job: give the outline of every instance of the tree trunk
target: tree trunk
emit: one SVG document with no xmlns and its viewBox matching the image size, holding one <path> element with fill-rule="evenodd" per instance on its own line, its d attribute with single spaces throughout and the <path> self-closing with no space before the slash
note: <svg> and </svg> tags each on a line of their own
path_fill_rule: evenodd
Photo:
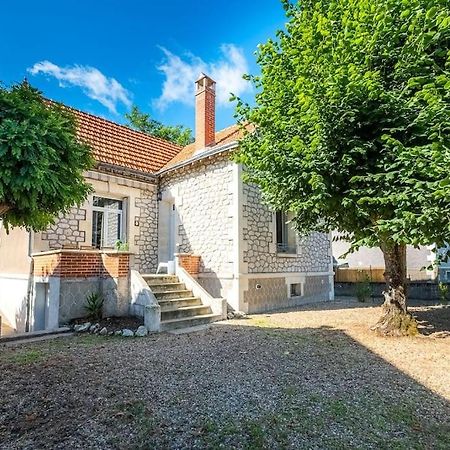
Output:
<svg viewBox="0 0 450 450">
<path fill-rule="evenodd" d="M 382 306 L 382 314 L 379 320 L 372 329 L 385 336 L 395 336 L 416 335 L 418 332 L 416 319 L 407 311 L 406 272 L 406 245 L 393 244 L 389 245 L 383 244 L 381 247 L 385 262 L 385 271 L 384 275 L 386 282 L 386 289 L 383 293 L 385 300 Z"/>
<path fill-rule="evenodd" d="M 10 205 L 9 205 L 5 203 L 0 203 L 0 217 L 6 213 L 7 211 L 11 209 Z"/>
</svg>

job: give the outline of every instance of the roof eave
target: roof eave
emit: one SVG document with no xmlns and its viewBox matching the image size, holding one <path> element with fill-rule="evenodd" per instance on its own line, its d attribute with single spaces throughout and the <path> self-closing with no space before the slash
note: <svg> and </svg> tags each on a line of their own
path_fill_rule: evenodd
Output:
<svg viewBox="0 0 450 450">
<path fill-rule="evenodd" d="M 123 166 L 102 162 L 97 161 L 93 170 L 110 174 L 113 174 L 136 180 L 154 183 L 158 182 L 157 181 L 157 174 L 151 173 L 129 168 Z"/>
<path fill-rule="evenodd" d="M 178 169 L 196 162 L 208 157 L 231 150 L 239 146 L 239 141 L 236 140 L 222 145 L 216 146 L 208 150 L 196 154 L 190 158 L 175 164 L 167 168 L 160 169 L 156 174 L 158 176 L 162 175 L 174 170 Z"/>
</svg>

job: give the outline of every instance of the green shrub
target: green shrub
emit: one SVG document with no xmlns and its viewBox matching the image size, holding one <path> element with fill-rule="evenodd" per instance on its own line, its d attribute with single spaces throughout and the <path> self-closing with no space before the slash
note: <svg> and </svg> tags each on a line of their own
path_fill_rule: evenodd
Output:
<svg viewBox="0 0 450 450">
<path fill-rule="evenodd" d="M 124 242 L 120 240 L 117 240 L 115 243 L 115 249 L 118 251 L 127 251 L 129 250 L 129 246 L 127 242 Z"/>
<path fill-rule="evenodd" d="M 447 284 L 441 282 L 438 284 L 438 288 L 439 300 L 442 302 L 447 302 L 448 300 L 448 293 L 449 289 Z"/>
<path fill-rule="evenodd" d="M 85 308 L 87 312 L 90 319 L 99 320 L 102 318 L 104 300 L 103 296 L 98 293 L 90 293 L 86 298 L 86 303 Z"/>
<path fill-rule="evenodd" d="M 363 274 L 359 281 L 356 284 L 355 293 L 356 297 L 359 302 L 365 302 L 370 298 L 371 294 L 371 289 L 370 280 L 367 274 Z"/>
</svg>

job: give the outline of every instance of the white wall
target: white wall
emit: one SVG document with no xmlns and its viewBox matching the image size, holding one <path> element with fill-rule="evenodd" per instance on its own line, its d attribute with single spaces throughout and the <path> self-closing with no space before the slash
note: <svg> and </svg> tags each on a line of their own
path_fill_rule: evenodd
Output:
<svg viewBox="0 0 450 450">
<path fill-rule="evenodd" d="M 18 332 L 25 332 L 26 314 L 26 307 L 28 284 L 28 276 L 23 275 L 5 274 L 0 274 L 0 314 L 2 317 L 2 324 L 12 328 Z"/>
</svg>

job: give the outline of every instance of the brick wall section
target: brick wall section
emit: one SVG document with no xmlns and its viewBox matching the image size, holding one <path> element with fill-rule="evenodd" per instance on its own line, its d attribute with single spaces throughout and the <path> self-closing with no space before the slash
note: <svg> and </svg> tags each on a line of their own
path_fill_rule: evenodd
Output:
<svg viewBox="0 0 450 450">
<path fill-rule="evenodd" d="M 61 270 L 60 261 L 60 255 L 57 253 L 53 253 L 51 254 L 47 254 L 41 255 L 37 257 L 33 257 L 34 265 L 34 275 L 43 277 L 48 276 L 60 276 L 60 268 Z"/>
<path fill-rule="evenodd" d="M 196 149 L 201 149 L 214 144 L 215 138 L 215 95 L 214 86 L 209 84 L 213 82 L 207 77 L 197 81 L 196 105 L 195 124 L 196 128 L 195 143 Z"/>
<path fill-rule="evenodd" d="M 79 251 L 75 252 L 65 251 L 58 251 L 54 253 L 48 253 L 33 256 L 34 264 L 34 276 L 52 276 L 65 278 L 111 277 L 115 278 L 128 276 L 129 270 L 130 255 L 127 253 L 111 253 L 90 251 L 86 252 Z"/>
<path fill-rule="evenodd" d="M 180 266 L 186 270 L 189 274 L 198 274 L 200 270 L 200 256 L 193 255 L 187 254 L 179 254 L 178 257 L 178 261 Z"/>
</svg>

